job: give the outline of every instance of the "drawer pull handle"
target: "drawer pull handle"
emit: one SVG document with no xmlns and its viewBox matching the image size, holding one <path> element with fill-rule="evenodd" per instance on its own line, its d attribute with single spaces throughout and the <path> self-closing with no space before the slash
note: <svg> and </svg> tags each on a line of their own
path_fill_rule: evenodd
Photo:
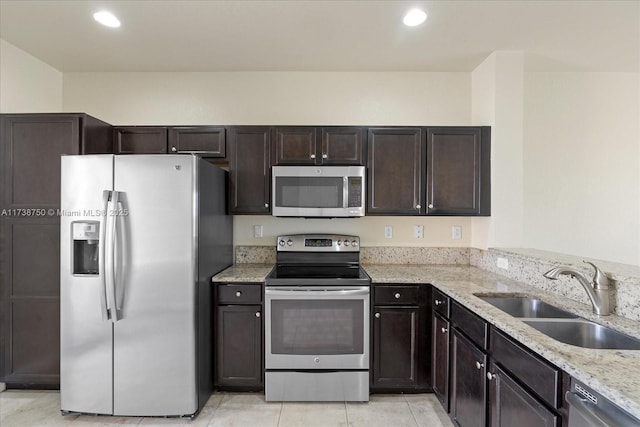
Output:
<svg viewBox="0 0 640 427">
<path fill-rule="evenodd" d="M 240 297 L 242 296 L 242 292 L 240 291 L 236 291 L 235 295 L 236 297 Z"/>
<path fill-rule="evenodd" d="M 437 300 L 435 300 L 435 305 L 438 306 L 444 304 L 444 301 L 440 300 L 435 299 Z"/>
<path fill-rule="evenodd" d="M 482 369 L 484 366 L 484 364 L 478 361 L 476 361 L 475 365 L 478 370 Z"/>
<path fill-rule="evenodd" d="M 396 298 L 394 299 L 398 299 L 402 296 L 401 295 L 400 293 L 395 293 L 394 297 Z"/>
<path fill-rule="evenodd" d="M 316 157 L 316 155 L 315 154 L 311 154 L 310 157 L 311 159 L 315 159 Z"/>
<path fill-rule="evenodd" d="M 377 313 L 375 313 L 375 318 L 380 318 L 380 316 L 381 316 L 379 312 Z"/>
<path fill-rule="evenodd" d="M 441 330 L 442 333 L 444 333 L 448 332 L 448 329 L 444 327 L 442 327 Z"/>
<path fill-rule="evenodd" d="M 260 312 L 256 312 L 255 315 L 258 319 L 259 318 L 261 317 L 261 313 Z"/>
<path fill-rule="evenodd" d="M 487 379 L 489 380 L 493 380 L 497 375 L 490 372 L 487 372 Z"/>
</svg>

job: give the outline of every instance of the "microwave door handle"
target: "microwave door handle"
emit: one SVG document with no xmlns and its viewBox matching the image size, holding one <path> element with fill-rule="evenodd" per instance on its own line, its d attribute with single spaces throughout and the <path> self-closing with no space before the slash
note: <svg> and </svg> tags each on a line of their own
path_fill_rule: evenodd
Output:
<svg viewBox="0 0 640 427">
<path fill-rule="evenodd" d="M 102 200 L 103 214 L 101 218 L 100 225 L 98 249 L 99 256 L 98 265 L 100 288 L 99 292 L 100 296 L 100 303 L 102 316 L 102 320 L 105 321 L 109 320 L 109 311 L 110 309 L 106 295 L 107 289 L 105 263 L 107 225 L 108 219 L 107 214 L 109 203 L 109 199 L 111 195 L 111 191 L 107 190 L 104 190 Z"/>
<path fill-rule="evenodd" d="M 348 177 L 344 177 L 343 180 L 343 208 L 348 208 L 348 199 L 349 193 L 348 195 L 349 187 L 349 182 Z"/>
</svg>

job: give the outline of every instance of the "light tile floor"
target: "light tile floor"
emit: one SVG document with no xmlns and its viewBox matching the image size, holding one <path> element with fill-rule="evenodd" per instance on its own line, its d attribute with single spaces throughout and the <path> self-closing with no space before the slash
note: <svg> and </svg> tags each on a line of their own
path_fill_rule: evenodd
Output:
<svg viewBox="0 0 640 427">
<path fill-rule="evenodd" d="M 60 405 L 59 393 L 55 391 L 33 391 L 11 390 L 0 393 L 0 427 L 52 426 L 104 426 L 108 427 L 126 425 L 157 426 L 192 426 L 287 427 L 341 426 L 384 427 L 390 426 L 449 427 L 453 425 L 433 394 L 383 395 L 372 395 L 369 403 L 297 403 L 289 402 L 281 403 L 265 402 L 263 393 L 214 393 L 195 420 L 172 418 L 113 417 L 103 416 L 73 415 L 61 416 L 59 411 Z"/>
</svg>

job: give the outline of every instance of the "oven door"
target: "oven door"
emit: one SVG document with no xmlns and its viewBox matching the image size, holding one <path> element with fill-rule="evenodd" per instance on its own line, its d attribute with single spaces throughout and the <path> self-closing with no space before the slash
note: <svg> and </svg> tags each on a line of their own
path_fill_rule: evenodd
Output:
<svg viewBox="0 0 640 427">
<path fill-rule="evenodd" d="M 265 369 L 307 370 L 320 369 L 369 369 L 369 312 L 370 292 L 368 286 L 360 287 L 296 286 L 289 287 L 280 286 L 265 288 L 266 315 L 265 324 Z"/>
</svg>

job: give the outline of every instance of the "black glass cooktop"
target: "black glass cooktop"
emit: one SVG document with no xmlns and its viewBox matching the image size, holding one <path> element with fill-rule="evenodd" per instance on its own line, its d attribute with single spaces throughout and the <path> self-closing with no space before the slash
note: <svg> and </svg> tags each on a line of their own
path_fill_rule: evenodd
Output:
<svg viewBox="0 0 640 427">
<path fill-rule="evenodd" d="M 312 284 L 316 282 L 323 285 L 334 285 L 345 284 L 345 282 L 352 282 L 356 283 L 363 282 L 368 282 L 370 278 L 359 265 L 325 265 L 276 265 L 272 271 L 267 277 L 266 284 L 277 284 L 281 285 L 286 284 Z"/>
</svg>

